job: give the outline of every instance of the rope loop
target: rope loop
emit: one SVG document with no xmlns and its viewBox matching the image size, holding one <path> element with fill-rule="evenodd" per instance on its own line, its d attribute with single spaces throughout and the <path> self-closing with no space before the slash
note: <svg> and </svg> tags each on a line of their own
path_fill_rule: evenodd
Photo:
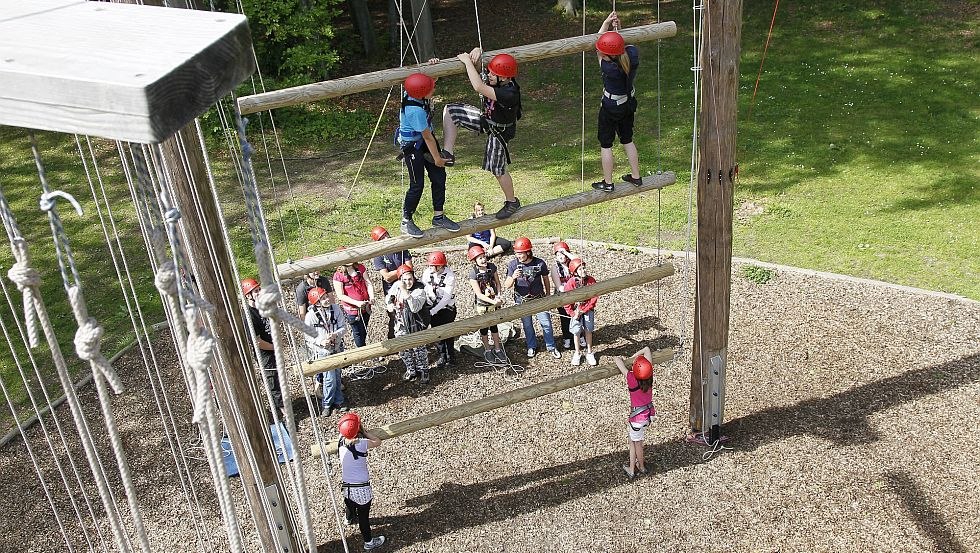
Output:
<svg viewBox="0 0 980 553">
<path fill-rule="evenodd" d="M 170 207 L 172 208 L 167 209 L 164 216 L 167 223 L 171 224 L 175 224 L 179 221 L 181 217 L 181 213 L 179 209 L 175 207 Z"/>
<path fill-rule="evenodd" d="M 84 214 L 83 210 L 78 201 L 70 194 L 61 190 L 55 190 L 42 193 L 39 201 L 40 209 L 45 212 L 49 212 L 56 207 L 57 199 L 60 198 L 66 200 L 72 205 L 79 216 Z"/>
<path fill-rule="evenodd" d="M 32 288 L 40 285 L 41 281 L 40 275 L 38 271 L 28 265 L 26 261 L 17 261 L 8 272 L 8 277 L 18 288 L 22 292 L 30 292 Z"/>
<path fill-rule="evenodd" d="M 159 291 L 168 295 L 172 296 L 177 294 L 177 285 L 176 270 L 172 260 L 168 260 L 160 266 L 155 275 L 154 283 L 156 287 Z"/>
<path fill-rule="evenodd" d="M 94 318 L 88 318 L 76 331 L 74 342 L 77 354 L 79 358 L 90 363 L 93 371 L 98 371 L 107 381 L 115 394 L 122 394 L 123 388 L 120 378 L 108 361 L 101 353 L 101 339 L 104 331 Z"/>
</svg>

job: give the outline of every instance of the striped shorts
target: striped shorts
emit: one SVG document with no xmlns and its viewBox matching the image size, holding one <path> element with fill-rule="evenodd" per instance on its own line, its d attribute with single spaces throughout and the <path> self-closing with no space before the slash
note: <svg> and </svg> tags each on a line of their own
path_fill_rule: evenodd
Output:
<svg viewBox="0 0 980 553">
<path fill-rule="evenodd" d="M 490 132 L 488 136 L 483 165 L 483 169 L 498 177 L 506 173 L 507 158 L 506 143 L 498 134 Z M 481 109 L 471 105 L 458 103 L 447 104 L 446 108 L 455 126 L 479 133 L 484 132 L 483 125 L 483 113 Z"/>
</svg>

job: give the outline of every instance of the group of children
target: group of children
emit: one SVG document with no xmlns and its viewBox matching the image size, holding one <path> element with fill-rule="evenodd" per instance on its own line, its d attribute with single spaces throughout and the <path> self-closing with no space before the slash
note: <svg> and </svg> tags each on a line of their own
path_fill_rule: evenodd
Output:
<svg viewBox="0 0 980 553">
<path fill-rule="evenodd" d="M 442 117 L 444 143 L 441 147 L 434 134 L 432 97 L 435 89 L 435 79 L 423 73 L 413 73 L 405 79 L 398 129 L 394 138 L 409 174 L 409 186 L 403 202 L 401 232 L 412 237 L 424 236 L 414 217 L 424 191 L 425 174 L 429 178 L 433 208 L 432 226 L 457 231 L 460 226 L 444 213 L 446 190 L 446 168 L 456 164 L 454 149 L 460 128 L 487 135 L 482 168 L 495 176 L 505 196 L 504 206 L 494 214 L 497 219 L 507 219 L 522 206 L 515 193 L 513 180 L 506 167 L 512 162 L 508 143 L 516 136 L 516 124 L 522 115 L 521 90 L 517 82 L 518 64 L 514 57 L 505 53 L 495 55 L 487 65 L 486 75 L 482 77 L 476 66 L 484 54 L 479 47 L 460 55 L 456 57 L 464 64 L 470 85 L 482 98 L 482 107 L 461 103 L 450 103 L 444 107 Z M 603 179 L 592 184 L 596 190 L 614 191 L 612 143 L 618 135 L 629 160 L 630 172 L 622 176 L 622 180 L 638 186 L 642 184 L 639 168 L 638 152 L 633 140 L 634 117 L 637 106 L 634 84 L 639 64 L 638 48 L 626 44 L 622 36 L 611 28 L 619 28 L 619 16 L 613 11 L 603 22 L 595 45 L 603 82 L 596 136 L 600 145 Z"/>
<path fill-rule="evenodd" d="M 443 145 L 434 136 L 432 102 L 436 80 L 422 73 L 411 74 L 405 81 L 396 141 L 408 171 L 410 184 L 404 199 L 400 231 L 415 238 L 424 235 L 413 219 L 424 191 L 424 177 L 428 174 L 433 207 L 432 225 L 456 232 L 461 226 L 444 213 L 447 168 L 456 164 L 454 150 L 459 128 L 488 135 L 482 168 L 494 174 L 506 199 L 494 217 L 506 220 L 521 207 L 507 165 L 512 163 L 508 143 L 514 138 L 522 110 L 517 61 L 510 54 L 498 54 L 489 61 L 485 77 L 476 69 L 483 53 L 479 47 L 457 56 L 465 67 L 470 84 L 482 97 L 482 107 L 454 102 L 443 107 Z M 534 255 L 531 240 L 522 236 L 511 243 L 490 230 L 468 236 L 469 282 L 477 315 L 503 307 L 505 290 L 513 290 L 515 304 L 595 284 L 595 279 L 586 273 L 586 262 L 572 253 L 566 242 L 555 243 L 553 265 Z M 348 328 L 356 346 L 364 346 L 376 291 L 363 264 L 353 263 L 339 267 L 330 281 L 311 271 L 296 288 L 296 305 L 305 322 L 316 329 L 316 336 L 306 338 L 310 361 L 342 351 Z M 380 276 L 390 338 L 450 323 L 456 319 L 456 276 L 442 251 L 431 252 L 420 280 L 408 251 L 376 257 L 371 264 Z M 595 46 L 604 83 L 597 132 L 604 178 L 592 184 L 596 190 L 614 191 L 612 144 L 618 134 L 632 169 L 621 180 L 640 186 L 637 148 L 632 140 L 636 98 L 633 86 L 639 64 L 638 50 L 609 28 L 619 28 L 619 18 L 614 11 L 603 22 Z M 343 493 L 348 523 L 359 525 L 366 551 L 383 545 L 385 536 L 371 534 L 369 512 L 373 497 L 367 466 L 368 449 L 379 446 L 382 441 L 365 430 L 359 417 L 346 408 L 339 369 L 316 375 L 324 413 L 345 412 L 338 424 Z M 629 464 L 622 469 L 630 477 L 647 472 L 643 457 L 643 433 L 655 412 L 652 403 L 652 367 L 649 347 L 629 359 L 611 358 L 626 378 L 631 406 L 629 417 Z M 558 307 L 563 350 L 573 350 L 571 365 L 598 364 L 592 347 L 597 297 Z M 538 346 L 533 320 L 539 321 L 546 350 L 556 359 L 561 357 L 548 311 L 521 318 L 529 358 L 535 356 Z M 421 346 L 400 352 L 406 370 L 403 379 L 428 383 L 430 366 L 427 347 Z M 480 330 L 486 362 L 508 363 L 496 325 Z M 439 341 L 436 368 L 457 363 L 453 338 Z M 262 354 L 271 353 L 272 345 L 260 330 L 267 330 L 257 312 L 250 314 Z M 242 291 L 252 306 L 259 285 L 242 281 Z M 512 253 L 503 277 L 490 259 Z M 379 226 L 371 230 L 372 240 L 388 239 L 389 231 Z M 472 216 L 484 216 L 484 205 L 476 203 Z M 263 355 L 263 367 L 269 369 L 268 355 Z"/>
</svg>

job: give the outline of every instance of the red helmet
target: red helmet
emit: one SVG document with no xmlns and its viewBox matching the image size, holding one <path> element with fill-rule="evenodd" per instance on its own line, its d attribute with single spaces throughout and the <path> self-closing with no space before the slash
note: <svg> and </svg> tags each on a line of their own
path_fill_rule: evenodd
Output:
<svg viewBox="0 0 980 553">
<path fill-rule="evenodd" d="M 420 73 L 415 73 L 410 75 L 405 79 L 404 84 L 405 91 L 410 97 L 418 99 L 423 99 L 433 91 L 435 86 L 435 82 L 433 78 L 427 75 Z"/>
<path fill-rule="evenodd" d="M 555 243 L 553 248 L 555 253 L 562 250 L 566 252 L 570 252 L 570 248 L 568 244 L 567 243 L 563 241 L 558 241 L 560 242 Z"/>
<path fill-rule="evenodd" d="M 314 287 L 307 292 L 307 297 L 309 305 L 316 305 L 320 299 L 327 295 L 328 291 L 323 288 L 319 287 Z"/>
<path fill-rule="evenodd" d="M 636 358 L 632 366 L 632 370 L 637 380 L 644 380 L 652 378 L 653 370 L 651 362 L 644 356 L 641 356 Z"/>
<path fill-rule="evenodd" d="M 509 54 L 496 54 L 490 61 L 487 68 L 496 75 L 500 77 L 509 78 L 513 78 L 517 76 L 518 72 L 518 65 L 516 59 Z"/>
<path fill-rule="evenodd" d="M 467 252 L 467 257 L 469 261 L 473 261 L 480 256 L 485 254 L 485 250 L 482 246 L 478 245 L 474 245 L 469 248 Z"/>
<path fill-rule="evenodd" d="M 382 239 L 389 234 L 387 230 L 382 226 L 375 226 L 370 233 L 372 240 L 377 241 Z"/>
<path fill-rule="evenodd" d="M 338 423 L 338 429 L 341 435 L 348 439 L 354 439 L 359 433 L 361 426 L 361 421 L 359 416 L 355 413 L 351 412 L 346 414 L 341 417 Z"/>
<path fill-rule="evenodd" d="M 412 265 L 408 263 L 404 263 L 398 267 L 396 273 L 399 279 L 405 274 L 408 273 L 412 273 L 414 277 L 414 269 Z"/>
<path fill-rule="evenodd" d="M 520 237 L 515 240 L 513 244 L 513 248 L 514 252 L 528 252 L 532 251 L 532 245 L 529 239 L 525 237 Z"/>
<path fill-rule="evenodd" d="M 581 258 L 577 257 L 573 259 L 568 263 L 568 269 L 571 274 L 575 274 L 578 268 L 585 265 L 584 261 Z"/>
<path fill-rule="evenodd" d="M 240 281 L 243 296 L 248 296 L 252 292 L 260 287 L 259 283 L 253 278 L 247 278 Z"/>
<path fill-rule="evenodd" d="M 428 256 L 427 261 L 430 266 L 447 266 L 447 259 L 445 255 L 442 251 L 432 251 Z"/>
<path fill-rule="evenodd" d="M 602 34 L 597 40 L 594 47 L 601 53 L 610 56 L 617 56 L 625 53 L 625 42 L 622 36 L 617 31 L 609 31 Z"/>
</svg>

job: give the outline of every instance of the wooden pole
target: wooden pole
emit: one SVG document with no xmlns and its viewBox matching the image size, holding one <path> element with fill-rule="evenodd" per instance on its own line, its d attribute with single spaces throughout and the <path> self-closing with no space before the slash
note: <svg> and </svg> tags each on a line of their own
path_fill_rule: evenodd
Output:
<svg viewBox="0 0 980 553">
<path fill-rule="evenodd" d="M 710 432 L 712 443 L 719 438 L 724 412 L 730 309 L 732 246 L 733 183 L 737 174 L 736 151 L 737 119 L 737 102 L 742 6 L 742 0 L 720 0 L 703 3 L 703 40 L 698 62 L 703 72 L 699 142 L 700 164 L 698 175 L 697 280 L 696 292 L 690 402 L 690 424 L 693 432 Z"/>
<path fill-rule="evenodd" d="M 581 287 L 569 292 L 533 300 L 524 303 L 433 328 L 334 354 L 324 359 L 303 365 L 303 373 L 308 376 L 346 366 L 362 361 L 439 341 L 448 338 L 458 336 L 497 324 L 542 312 L 569 304 L 667 277 L 675 273 L 672 265 L 668 264 L 648 268 L 612 279 L 600 281 L 593 285 Z"/>
<path fill-rule="evenodd" d="M 251 351 L 251 344 L 236 344 L 234 336 L 243 336 L 246 325 L 235 290 L 240 286 L 235 279 L 232 260 L 220 230 L 224 222 L 210 185 L 200 137 L 194 124 L 189 123 L 160 146 L 166 164 L 188 243 L 187 248 L 195 266 L 200 268 L 215 267 L 216 271 L 201 270 L 193 276 L 200 292 L 215 308 L 210 317 L 218 362 L 212 369 L 211 376 L 217 381 L 213 387 L 221 411 L 227 415 L 225 429 L 236 455 L 245 493 L 253 513 L 258 537 L 264 551 L 299 552 L 297 533 L 292 524 L 293 518 L 283 514 L 288 504 L 283 486 L 277 475 L 275 458 L 266 414 L 260 411 L 251 399 L 251 388 L 263 389 L 264 384 L 257 383 L 255 369 L 239 355 L 239 351 Z M 227 416 L 236 410 L 241 413 L 241 428 Z M 245 462 L 246 450 L 256 461 L 257 474 L 250 462 Z M 274 506 L 271 512 L 265 508 L 267 503 Z M 132 3 L 136 0 L 122 0 Z"/>
<path fill-rule="evenodd" d="M 247 96 L 238 99 L 240 113 L 245 114 L 282 107 L 297 105 L 398 85 L 410 74 L 420 72 L 436 77 L 465 73 L 465 65 L 455 57 L 432 64 L 389 69 Z M 510 53 L 520 62 L 526 62 L 572 54 L 592 49 L 598 33 L 554 40 L 485 53 L 488 58 L 498 53 Z M 628 43 L 650 41 L 676 36 L 676 26 L 673 21 L 619 30 Z"/>
<path fill-rule="evenodd" d="M 613 192 L 591 190 L 522 207 L 512 216 L 504 220 L 498 220 L 491 214 L 479 218 L 461 220 L 458 232 L 439 228 L 432 228 L 425 231 L 422 237 L 416 238 L 405 235 L 396 235 L 389 238 L 278 265 L 279 277 L 284 280 L 298 278 L 314 270 L 326 271 L 344 264 L 370 259 L 377 256 L 469 235 L 473 233 L 542 217 L 553 214 L 662 188 L 674 183 L 677 177 L 671 172 L 645 176 L 640 186 L 623 183 L 618 184 Z"/>
<path fill-rule="evenodd" d="M 453 407 L 370 430 L 373 435 L 383 440 L 396 437 L 511 405 L 611 377 L 620 374 L 617 366 L 611 362 L 604 362 L 602 365 L 573 373 L 536 384 L 464 403 Z M 658 350 L 653 353 L 653 364 L 661 364 L 669 362 L 674 356 L 673 350 Z M 327 454 L 336 454 L 338 449 L 335 441 L 327 446 Z M 318 445 L 314 444 L 311 448 L 311 454 L 318 457 L 323 449 Z"/>
</svg>

